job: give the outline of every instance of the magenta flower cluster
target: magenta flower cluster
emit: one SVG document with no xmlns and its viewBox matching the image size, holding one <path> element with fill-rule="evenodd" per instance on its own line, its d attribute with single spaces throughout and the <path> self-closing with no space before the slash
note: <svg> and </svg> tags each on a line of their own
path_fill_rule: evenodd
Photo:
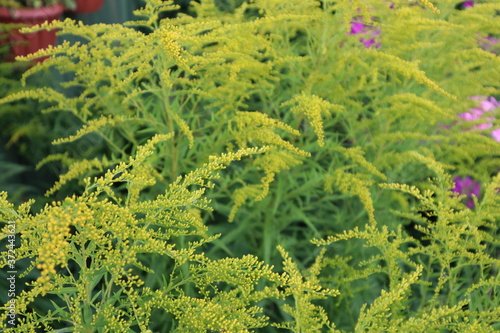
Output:
<svg viewBox="0 0 500 333">
<path fill-rule="evenodd" d="M 484 50 L 493 53 L 498 54 L 499 52 L 498 53 L 500 46 L 500 39 L 495 38 L 491 36 L 487 36 L 489 37 L 481 38 L 479 41 L 480 47 Z"/>
<path fill-rule="evenodd" d="M 480 182 L 474 181 L 470 176 L 462 177 L 459 176 L 454 178 L 455 187 L 451 190 L 460 195 L 466 195 L 465 202 L 466 206 L 471 209 L 475 207 L 474 201 L 472 197 L 473 195 L 478 198 L 480 194 L 480 190 L 481 186 Z"/>
<path fill-rule="evenodd" d="M 500 107 L 500 103 L 494 97 L 480 96 L 472 96 L 469 98 L 478 102 L 479 102 L 477 107 L 469 109 L 469 112 L 461 113 L 458 116 L 466 121 L 483 122 L 477 125 L 472 126 L 471 129 L 481 130 L 485 130 L 493 128 L 493 121 L 495 120 L 496 110 Z M 479 197 L 481 185 L 480 182 L 475 181 L 469 176 L 464 177 L 455 177 L 454 179 L 455 187 L 451 190 L 454 192 L 462 195 L 466 195 L 465 201 L 465 205 L 470 208 L 474 208 L 474 202 L 472 198 L 472 195 Z M 500 127 L 489 132 L 495 141 L 500 142 Z"/>
<path fill-rule="evenodd" d="M 380 30 L 373 26 L 364 23 L 363 17 L 356 17 L 351 23 L 351 27 L 349 35 L 358 35 L 362 37 L 358 40 L 367 48 L 372 48 L 370 47 L 379 48 L 382 44 L 376 40 L 380 34 Z"/>
<path fill-rule="evenodd" d="M 471 99 L 479 102 L 478 107 L 473 108 L 469 109 L 469 112 L 461 113 L 458 116 L 466 121 L 485 121 L 482 123 L 471 127 L 471 129 L 481 130 L 485 130 L 493 128 L 493 123 L 500 104 L 494 97 L 478 96 L 472 96 Z M 500 142 L 500 128 L 496 128 L 498 129 L 493 129 L 490 133 L 493 138 L 498 142 Z"/>
<path fill-rule="evenodd" d="M 474 1 L 463 1 L 465 2 L 461 2 L 463 3 L 461 4 L 463 9 L 474 7 Z"/>
</svg>

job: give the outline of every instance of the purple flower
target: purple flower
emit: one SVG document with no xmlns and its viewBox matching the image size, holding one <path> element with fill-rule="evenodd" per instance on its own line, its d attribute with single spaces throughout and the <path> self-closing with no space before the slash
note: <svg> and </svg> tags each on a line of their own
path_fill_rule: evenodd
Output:
<svg viewBox="0 0 500 333">
<path fill-rule="evenodd" d="M 500 39 L 494 38 L 493 36 L 489 36 L 487 37 L 480 37 L 479 44 L 479 46 L 484 50 L 498 55 Z"/>
<path fill-rule="evenodd" d="M 375 38 L 368 39 L 362 38 L 361 37 L 359 41 L 367 48 L 369 48 L 373 46 L 378 49 L 381 45 L 381 43 L 376 43 Z"/>
<path fill-rule="evenodd" d="M 370 25 L 365 24 L 362 17 L 356 17 L 351 23 L 351 27 L 349 35 L 361 35 L 363 36 L 358 40 L 367 48 L 373 47 L 378 48 L 382 45 L 375 40 L 380 34 L 380 30 Z"/>
<path fill-rule="evenodd" d="M 480 105 L 481 105 L 481 107 L 485 112 L 488 111 L 495 109 L 500 106 L 500 103 L 493 97 L 491 97 L 486 100 L 483 100 Z"/>
<path fill-rule="evenodd" d="M 474 7 L 474 1 L 465 1 L 463 2 L 462 3 L 462 7 L 463 9 L 470 8 Z"/>
<path fill-rule="evenodd" d="M 360 38 L 359 41 L 367 48 L 369 48 L 375 44 L 375 40 L 373 38 L 371 39 Z"/>
<path fill-rule="evenodd" d="M 474 121 L 480 119 L 484 112 L 483 110 L 476 108 L 473 108 L 469 109 L 471 112 L 462 113 L 458 114 L 458 116 L 467 121 Z"/>
<path fill-rule="evenodd" d="M 485 122 L 481 124 L 475 125 L 469 129 L 481 130 L 485 130 L 493 127 L 493 122 L 495 118 L 496 109 L 500 107 L 500 103 L 494 97 L 480 96 L 471 96 L 470 99 L 474 100 L 479 102 L 479 107 L 469 109 L 470 112 L 467 112 L 458 114 L 459 117 L 467 121 L 473 121 L 484 120 Z M 500 129 L 496 129 L 491 132 L 492 137 L 498 142 L 500 142 Z"/>
<path fill-rule="evenodd" d="M 484 123 L 472 127 L 472 129 L 479 130 L 485 130 L 490 128 L 494 126 L 493 125 L 492 123 Z M 492 117 L 488 117 L 484 119 L 490 121 L 494 121 L 496 119 Z"/>
<path fill-rule="evenodd" d="M 361 22 L 351 22 L 351 27 L 350 34 L 352 35 L 361 34 L 365 32 L 364 30 L 365 28 L 365 24 Z"/>
<path fill-rule="evenodd" d="M 492 137 L 498 142 L 500 143 L 500 128 L 498 129 L 496 129 L 491 132 Z"/>
<path fill-rule="evenodd" d="M 483 123 L 475 126 L 472 126 L 472 129 L 476 129 L 480 131 L 484 131 L 486 129 L 494 127 L 492 123 Z M 496 119 L 492 117 L 487 117 L 489 118 L 485 118 L 485 120 L 492 121 L 493 121 Z"/>
<path fill-rule="evenodd" d="M 472 195 L 479 197 L 481 184 L 475 181 L 469 176 L 463 177 L 458 176 L 454 178 L 455 187 L 452 190 L 452 191 L 461 195 L 466 195 L 465 202 L 466 206 L 471 209 L 474 208 L 474 202 L 472 198 Z"/>
</svg>

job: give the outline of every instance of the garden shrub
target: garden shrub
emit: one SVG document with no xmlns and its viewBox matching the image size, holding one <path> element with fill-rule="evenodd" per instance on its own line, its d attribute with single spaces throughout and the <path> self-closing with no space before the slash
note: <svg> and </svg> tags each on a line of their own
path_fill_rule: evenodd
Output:
<svg viewBox="0 0 500 333">
<path fill-rule="evenodd" d="M 459 3 L 452 1 L 270 1 L 193 1 L 188 13 L 164 20 L 162 12 L 178 8 L 171 1 L 149 0 L 136 14 L 144 19 L 121 25 L 85 25 L 68 19 L 33 28 L 60 29 L 59 35 L 77 35 L 81 42 L 65 43 L 27 57 L 52 56 L 24 72 L 23 83 L 44 70 L 58 71 L 66 80 L 37 87 L 28 86 L 1 99 L 2 105 L 33 99 L 48 107 L 42 112 L 81 125 L 78 130 L 51 143 L 62 148 L 39 162 L 39 169 L 56 162 L 66 168 L 45 195 L 51 203 L 38 210 L 39 197 L 17 206 L 2 194 L 0 206 L 5 242 L 15 224 L 17 267 L 21 267 L 15 301 L 18 321 L 9 327 L 8 302 L 2 317 L 5 332 L 64 330 L 83 332 L 207 332 L 281 331 L 306 332 L 493 332 L 500 329 L 499 276 L 499 143 L 495 141 L 499 64 L 495 47 L 500 28 L 495 3 Z M 2 247 L 2 264 L 8 268 L 9 252 Z"/>
</svg>

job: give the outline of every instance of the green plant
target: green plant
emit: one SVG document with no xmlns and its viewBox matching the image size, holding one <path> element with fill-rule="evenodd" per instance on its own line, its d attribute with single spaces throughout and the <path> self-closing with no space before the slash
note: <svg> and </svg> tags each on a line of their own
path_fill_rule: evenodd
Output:
<svg viewBox="0 0 500 333">
<path fill-rule="evenodd" d="M 83 124 L 78 131 L 52 142 L 66 152 L 54 154 L 40 162 L 40 168 L 58 161 L 66 169 L 46 194 L 54 205 L 28 213 L 29 204 L 13 207 L 4 196 L 1 212 L 3 221 L 17 221 L 21 240 L 20 249 L 32 287 L 19 296 L 26 331 L 40 327 L 82 331 L 204 331 L 237 332 L 247 330 L 309 332 L 330 331 L 379 332 L 492 332 L 499 329 L 499 198 L 497 194 L 500 146 L 480 131 L 467 131 L 471 125 L 457 122 L 457 116 L 473 104 L 467 97 L 498 95 L 498 57 L 477 45 L 477 33 L 498 34 L 494 4 L 484 3 L 464 12 L 456 9 L 454 1 L 381 3 L 367 0 L 344 3 L 328 1 L 234 1 L 193 3 L 190 14 L 160 21 L 162 11 L 176 9 L 172 2 L 150 0 L 137 14 L 145 19 L 123 25 L 83 26 L 73 21 L 57 22 L 29 29 L 53 28 L 86 39 L 87 43 L 67 43 L 26 57 L 53 56 L 25 72 L 23 81 L 48 68 L 67 74 L 68 80 L 57 86 L 20 90 L 0 100 L 3 104 L 33 99 L 47 105 L 45 113 L 57 113 Z M 461 195 L 453 194 L 454 176 L 468 173 L 485 188 L 467 207 Z M 368 43 L 350 29 L 361 21 L 379 34 L 376 43 Z M 96 149 L 82 155 L 74 147 L 87 141 Z"/>
</svg>

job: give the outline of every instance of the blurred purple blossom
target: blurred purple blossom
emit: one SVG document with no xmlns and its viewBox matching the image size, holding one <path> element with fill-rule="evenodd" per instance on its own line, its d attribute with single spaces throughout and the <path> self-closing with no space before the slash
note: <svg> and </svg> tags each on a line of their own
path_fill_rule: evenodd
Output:
<svg viewBox="0 0 500 333">
<path fill-rule="evenodd" d="M 354 21 L 355 22 L 351 22 L 351 27 L 350 34 L 353 35 L 364 33 L 366 32 L 365 29 L 365 24 L 359 21 L 359 19 L 354 19 L 358 21 L 359 22 Z"/>
<path fill-rule="evenodd" d="M 500 39 L 495 38 L 492 36 L 487 36 L 489 37 L 481 38 L 479 41 L 480 46 L 483 50 L 497 54 L 499 53 Z"/>
<path fill-rule="evenodd" d="M 481 184 L 475 181 L 469 176 L 463 177 L 458 176 L 454 178 L 455 187 L 452 190 L 452 191 L 461 195 L 466 195 L 465 203 L 467 207 L 471 209 L 474 208 L 474 202 L 472 198 L 472 195 L 479 197 Z"/>
<path fill-rule="evenodd" d="M 492 137 L 498 142 L 500 142 L 500 128 L 498 129 L 496 129 L 491 132 Z"/>
<path fill-rule="evenodd" d="M 358 40 L 367 48 L 373 47 L 378 48 L 381 46 L 380 42 L 377 42 L 376 39 L 380 34 L 380 30 L 371 25 L 365 24 L 362 17 L 355 17 L 351 23 L 351 27 L 349 35 L 362 35 L 362 37 Z"/>
<path fill-rule="evenodd" d="M 475 108 L 471 108 L 470 111 L 472 112 L 460 113 L 458 116 L 467 121 L 472 121 L 480 119 L 484 112 L 480 109 Z"/>
<path fill-rule="evenodd" d="M 459 117 L 467 121 L 473 121 L 484 120 L 484 123 L 473 126 L 471 129 L 480 130 L 485 130 L 493 127 L 493 122 L 495 119 L 496 109 L 500 107 L 500 103 L 494 97 L 480 96 L 471 96 L 470 99 L 480 102 L 478 107 L 469 109 L 469 112 L 462 113 L 458 114 Z M 491 132 L 492 137 L 498 142 L 500 142 L 500 129 L 496 129 Z"/>
<path fill-rule="evenodd" d="M 378 49 L 381 45 L 380 43 L 376 43 L 375 38 L 368 39 L 362 38 L 361 37 L 359 41 L 363 43 L 363 45 L 367 48 L 369 48 L 373 46 Z"/>
<path fill-rule="evenodd" d="M 463 9 L 470 8 L 474 7 L 474 1 L 465 1 L 463 2 L 462 3 L 462 7 Z"/>
</svg>

